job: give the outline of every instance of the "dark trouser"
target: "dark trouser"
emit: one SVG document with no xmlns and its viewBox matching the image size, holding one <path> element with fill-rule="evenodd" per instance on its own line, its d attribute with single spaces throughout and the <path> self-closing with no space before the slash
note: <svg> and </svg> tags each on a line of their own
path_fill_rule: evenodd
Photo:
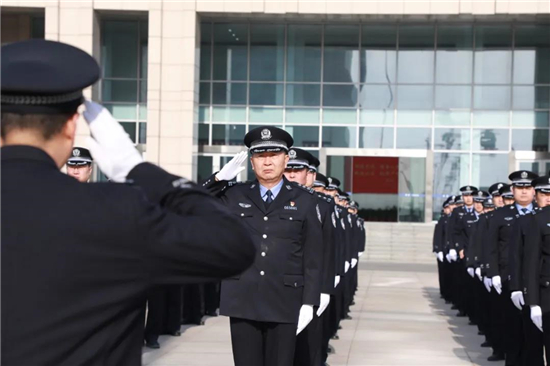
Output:
<svg viewBox="0 0 550 366">
<path fill-rule="evenodd" d="M 334 327 L 336 312 L 335 296 L 331 294 L 331 300 L 329 305 L 321 317 L 322 321 L 322 331 L 321 354 L 321 358 L 323 362 L 327 360 L 328 354 L 328 348 L 330 339 L 335 333 L 334 331 L 335 327 Z"/>
<path fill-rule="evenodd" d="M 490 304 L 490 327 L 489 340 L 493 349 L 495 353 L 498 353 L 504 355 L 505 351 L 504 337 L 505 325 L 505 316 L 502 304 L 502 297 L 505 295 L 499 295 L 493 287 L 491 287 L 491 293 L 489 294 Z"/>
<path fill-rule="evenodd" d="M 181 286 L 177 285 L 172 285 L 168 286 L 160 286 L 151 289 L 148 294 L 148 313 L 144 336 L 147 342 L 156 342 L 161 334 L 177 332 L 180 328 L 181 304 Z"/>
<path fill-rule="evenodd" d="M 314 307 L 314 318 L 302 332 L 297 336 L 296 343 L 296 349 L 294 359 L 294 366 L 318 366 L 322 364 L 321 350 L 321 346 L 323 338 L 323 324 L 322 319 L 316 315 L 318 308 Z M 324 315 L 328 309 L 325 309 Z"/>
<path fill-rule="evenodd" d="M 511 294 L 508 281 L 503 282 L 503 291 L 501 295 L 501 300 L 505 318 L 504 327 L 505 347 L 506 365 L 522 365 L 523 332 L 522 325 L 522 318 L 521 313 L 514 305 L 510 297 Z"/>
<path fill-rule="evenodd" d="M 296 339 L 296 334 L 297 324 L 262 322 L 237 318 L 230 318 L 231 337 L 232 343 L 233 355 L 235 366 L 288 366 L 293 364 Z"/>
<path fill-rule="evenodd" d="M 475 282 L 476 280 L 475 290 L 476 288 L 475 304 L 477 320 L 478 329 L 486 335 L 486 339 L 490 341 L 490 293 L 486 289 L 482 281 L 479 281 L 476 275 Z"/>
<path fill-rule="evenodd" d="M 199 324 L 201 320 L 203 315 L 202 308 L 202 300 L 201 285 L 197 284 L 189 284 L 183 286 L 182 296 L 183 298 L 183 307 L 182 324 Z"/>
<path fill-rule="evenodd" d="M 438 277 L 439 281 L 440 295 L 443 297 L 445 297 L 444 292 L 445 294 L 445 288 L 444 283 L 445 279 L 444 272 L 444 264 L 437 259 L 436 258 L 438 269 Z"/>
<path fill-rule="evenodd" d="M 215 282 L 209 283 L 204 284 L 204 302 L 205 312 L 211 314 L 215 313 L 219 307 L 220 301 L 219 282 Z"/>
<path fill-rule="evenodd" d="M 522 314 L 524 335 L 523 350 L 523 366 L 544 366 L 544 361 L 543 356 L 544 352 L 543 347 L 543 334 L 533 323 L 530 317 L 530 307 L 524 304 L 521 314 Z M 550 331 L 548 328 L 546 332 Z M 546 320 L 550 322 L 550 319 Z"/>
<path fill-rule="evenodd" d="M 545 351 L 546 360 L 550 363 L 550 312 L 543 312 L 542 318 L 543 330 L 543 340 Z"/>
<path fill-rule="evenodd" d="M 340 322 L 342 318 L 341 313 L 342 315 L 343 299 L 343 286 L 341 282 L 335 289 L 334 300 L 334 307 L 331 313 L 332 327 L 332 332 L 331 337 L 337 333 Z"/>
</svg>

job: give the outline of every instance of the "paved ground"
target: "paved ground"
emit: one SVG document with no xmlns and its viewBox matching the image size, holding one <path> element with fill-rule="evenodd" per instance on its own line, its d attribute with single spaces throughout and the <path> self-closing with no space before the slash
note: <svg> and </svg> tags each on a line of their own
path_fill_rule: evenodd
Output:
<svg viewBox="0 0 550 366">
<path fill-rule="evenodd" d="M 490 363 L 486 361 L 491 351 L 479 347 L 483 340 L 477 333 L 477 327 L 467 326 L 467 320 L 455 317 L 453 311 L 439 299 L 436 265 L 412 265 L 361 263 L 360 268 L 359 290 L 356 295 L 356 304 L 352 309 L 352 320 L 342 321 L 343 329 L 339 331 L 340 341 L 330 341 L 336 352 L 327 360 L 331 366 L 350 365 L 358 366 L 393 365 L 487 365 L 502 366 L 504 363 Z M 182 337 L 161 337 L 161 350 L 144 350 L 143 362 L 146 366 L 190 365 L 223 366 L 232 365 L 228 319 L 224 317 L 206 319 L 206 326 L 185 328 Z"/>
</svg>

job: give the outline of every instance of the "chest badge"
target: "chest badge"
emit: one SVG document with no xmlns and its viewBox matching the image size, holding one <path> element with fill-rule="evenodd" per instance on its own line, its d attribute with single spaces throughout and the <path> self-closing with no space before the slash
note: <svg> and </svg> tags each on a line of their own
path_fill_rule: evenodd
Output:
<svg viewBox="0 0 550 366">
<path fill-rule="evenodd" d="M 295 207 L 295 202 L 294 201 L 290 201 L 290 205 L 291 207 Z"/>
<path fill-rule="evenodd" d="M 506 217 L 504 218 L 506 221 L 510 221 L 514 219 L 514 217 Z"/>
<path fill-rule="evenodd" d="M 294 201 L 290 201 L 289 204 L 289 205 L 284 206 L 284 209 L 287 210 L 295 210 L 295 211 L 297 210 L 296 203 Z"/>
<path fill-rule="evenodd" d="M 239 203 L 239 206 L 243 208 L 250 208 L 251 206 L 250 204 L 244 203 Z"/>
</svg>

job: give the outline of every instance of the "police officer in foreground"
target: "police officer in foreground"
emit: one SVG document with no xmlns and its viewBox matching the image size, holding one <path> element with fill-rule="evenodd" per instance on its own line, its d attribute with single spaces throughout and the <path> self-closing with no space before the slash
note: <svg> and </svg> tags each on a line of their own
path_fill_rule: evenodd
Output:
<svg viewBox="0 0 550 366">
<path fill-rule="evenodd" d="M 90 149 L 100 169 L 113 181 L 120 183 L 82 184 L 59 171 L 71 155 L 76 131 L 77 109 L 83 101 L 82 90 L 98 80 L 100 71 L 96 61 L 83 51 L 62 43 L 40 39 L 3 45 L 1 55 L 1 141 L 2 245 L 1 249 L 2 365 L 141 365 L 145 292 L 153 285 L 165 283 L 181 283 L 227 277 L 243 271 L 252 263 L 255 249 L 249 235 L 240 220 L 192 183 L 144 161 L 127 135 L 106 109 L 92 102 L 86 102 L 84 116 L 91 129 Z M 212 227 L 225 231 L 223 238 Z M 122 184 L 127 178 L 132 184 Z"/>
<path fill-rule="evenodd" d="M 320 304 L 322 259 L 321 217 L 318 200 L 311 190 L 289 182 L 283 174 L 289 160 L 288 152 L 293 143 L 292 137 L 285 131 L 276 127 L 266 126 L 250 130 L 243 139 L 251 155 L 250 160 L 256 177 L 255 181 L 232 184 L 228 182 L 244 169 L 242 165 L 248 155 L 244 152 L 237 155 L 216 174 L 208 179 L 203 185 L 219 196 L 228 208 L 247 228 L 251 233 L 257 253 L 253 265 L 241 274 L 222 281 L 220 314 L 230 317 L 231 335 L 234 361 L 237 366 L 262 365 L 293 365 L 296 337 L 314 318 L 314 308 Z"/>
<path fill-rule="evenodd" d="M 85 183 L 89 182 L 92 172 L 92 167 L 93 159 L 88 149 L 80 147 L 74 147 L 71 153 L 71 156 L 66 163 L 67 167 L 67 175 L 72 176 L 80 182 Z"/>
</svg>

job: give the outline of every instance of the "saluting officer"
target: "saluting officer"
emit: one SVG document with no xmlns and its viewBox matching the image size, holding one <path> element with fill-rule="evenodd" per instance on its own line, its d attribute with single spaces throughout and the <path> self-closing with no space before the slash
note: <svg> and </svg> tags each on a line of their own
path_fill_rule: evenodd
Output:
<svg viewBox="0 0 550 366">
<path fill-rule="evenodd" d="M 243 154 L 239 154 L 218 173 L 207 180 L 203 185 L 217 193 L 231 212 L 238 217 L 251 233 L 257 252 L 253 265 L 241 274 L 222 282 L 220 314 L 230 317 L 231 335 L 234 359 L 236 366 L 263 365 L 293 365 L 296 335 L 302 331 L 314 317 L 314 307 L 320 304 L 322 258 L 321 215 L 317 197 L 309 190 L 289 182 L 283 174 L 289 159 L 288 152 L 293 143 L 292 137 L 285 131 L 276 127 L 266 126 L 250 130 L 243 139 L 251 154 L 250 160 L 257 179 L 251 182 L 230 184 L 227 180 L 235 177 L 244 161 Z"/>
<path fill-rule="evenodd" d="M 92 172 L 92 167 L 93 159 L 88 149 L 80 147 L 74 147 L 71 153 L 71 156 L 66 163 L 67 167 L 67 174 L 75 178 L 80 182 L 85 183 L 89 182 Z"/>
<path fill-rule="evenodd" d="M 116 184 L 82 184 L 60 171 L 73 149 L 79 107 L 83 101 L 82 89 L 96 82 L 100 74 L 99 66 L 90 55 L 70 45 L 46 40 L 31 40 L 1 46 L 1 139 L 1 192 L 2 196 L 1 237 L 2 365 L 140 365 L 142 356 L 144 307 L 147 289 L 154 285 L 218 279 L 240 273 L 252 263 L 255 249 L 244 225 L 213 198 L 190 182 L 143 161 L 127 134 L 106 109 L 93 102 L 86 102 L 84 116 L 92 131 L 89 147 L 99 168 Z M 222 237 L 212 226 L 224 232 Z"/>
</svg>

